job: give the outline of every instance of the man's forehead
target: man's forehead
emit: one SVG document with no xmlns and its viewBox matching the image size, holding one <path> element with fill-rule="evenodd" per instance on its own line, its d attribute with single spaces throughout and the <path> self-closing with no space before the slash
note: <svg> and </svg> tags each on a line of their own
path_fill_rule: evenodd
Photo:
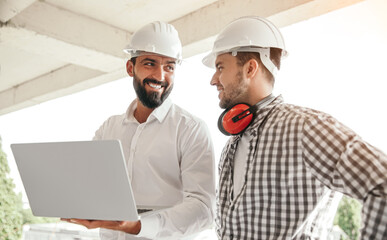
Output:
<svg viewBox="0 0 387 240">
<path fill-rule="evenodd" d="M 229 53 L 224 53 L 219 55 L 218 55 L 215 60 L 215 65 L 222 63 L 227 62 L 234 60 L 236 60 L 234 56 L 233 56 Z"/>
<path fill-rule="evenodd" d="M 154 53 L 149 53 L 145 52 L 141 54 L 136 58 L 140 61 L 145 60 L 151 60 L 159 62 L 161 62 L 175 63 L 178 61 L 174 58 L 173 58 L 158 54 Z"/>
</svg>

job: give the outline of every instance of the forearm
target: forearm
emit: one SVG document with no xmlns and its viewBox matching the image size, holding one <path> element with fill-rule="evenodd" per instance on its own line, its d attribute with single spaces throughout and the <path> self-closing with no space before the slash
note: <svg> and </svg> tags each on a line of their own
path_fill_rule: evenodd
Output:
<svg viewBox="0 0 387 240">
<path fill-rule="evenodd" d="M 150 238 L 157 238 L 157 239 L 166 237 L 177 238 L 199 232 L 207 228 L 212 224 L 213 216 L 211 206 L 208 206 L 197 198 L 193 197 L 186 197 L 183 202 L 173 207 L 152 215 L 142 218 L 142 230 L 138 236 Z"/>
</svg>

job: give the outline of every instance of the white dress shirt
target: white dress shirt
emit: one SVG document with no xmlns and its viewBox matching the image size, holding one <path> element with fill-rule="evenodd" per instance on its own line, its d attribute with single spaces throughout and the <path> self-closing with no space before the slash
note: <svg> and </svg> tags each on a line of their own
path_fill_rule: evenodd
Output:
<svg viewBox="0 0 387 240">
<path fill-rule="evenodd" d="M 209 227 L 213 221 L 213 213 L 215 197 L 214 158 L 213 145 L 206 124 L 201 120 L 176 105 L 168 98 L 161 106 L 155 109 L 144 123 L 140 124 L 134 117 L 134 111 L 137 105 L 136 100 L 132 102 L 125 114 L 110 117 L 96 132 L 94 139 L 119 139 L 122 144 L 135 199 L 137 205 L 173 206 L 170 208 L 141 218 L 141 232 L 136 236 L 116 231 L 101 229 L 100 234 L 102 239 L 153 239 L 157 238 L 178 239 L 196 233 Z"/>
<path fill-rule="evenodd" d="M 252 139 L 252 137 L 251 136 L 247 134 L 243 134 L 240 139 L 238 145 L 238 147 L 236 151 L 234 160 L 233 181 L 233 191 L 235 195 L 235 198 L 241 192 L 244 182 L 244 175 L 246 168 L 246 157 L 248 153 L 249 144 Z"/>
</svg>

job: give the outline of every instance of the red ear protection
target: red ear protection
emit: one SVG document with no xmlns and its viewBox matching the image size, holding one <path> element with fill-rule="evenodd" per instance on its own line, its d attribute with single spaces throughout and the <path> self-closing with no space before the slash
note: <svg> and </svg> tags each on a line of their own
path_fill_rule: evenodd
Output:
<svg viewBox="0 0 387 240">
<path fill-rule="evenodd" d="M 250 124 L 253 121 L 255 112 L 254 107 L 244 103 L 239 103 L 225 110 L 220 116 L 218 120 L 218 127 L 221 132 L 227 136 L 232 135 L 236 135 L 244 131 Z"/>
</svg>

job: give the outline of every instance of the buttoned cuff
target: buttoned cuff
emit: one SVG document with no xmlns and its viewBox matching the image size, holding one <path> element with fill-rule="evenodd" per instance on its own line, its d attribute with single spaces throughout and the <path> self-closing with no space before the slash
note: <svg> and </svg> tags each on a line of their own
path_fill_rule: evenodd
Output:
<svg viewBox="0 0 387 240">
<path fill-rule="evenodd" d="M 159 214 L 153 214 L 142 217 L 141 218 L 141 229 L 137 237 L 143 237 L 153 239 L 155 239 L 160 229 L 161 220 Z"/>
</svg>

